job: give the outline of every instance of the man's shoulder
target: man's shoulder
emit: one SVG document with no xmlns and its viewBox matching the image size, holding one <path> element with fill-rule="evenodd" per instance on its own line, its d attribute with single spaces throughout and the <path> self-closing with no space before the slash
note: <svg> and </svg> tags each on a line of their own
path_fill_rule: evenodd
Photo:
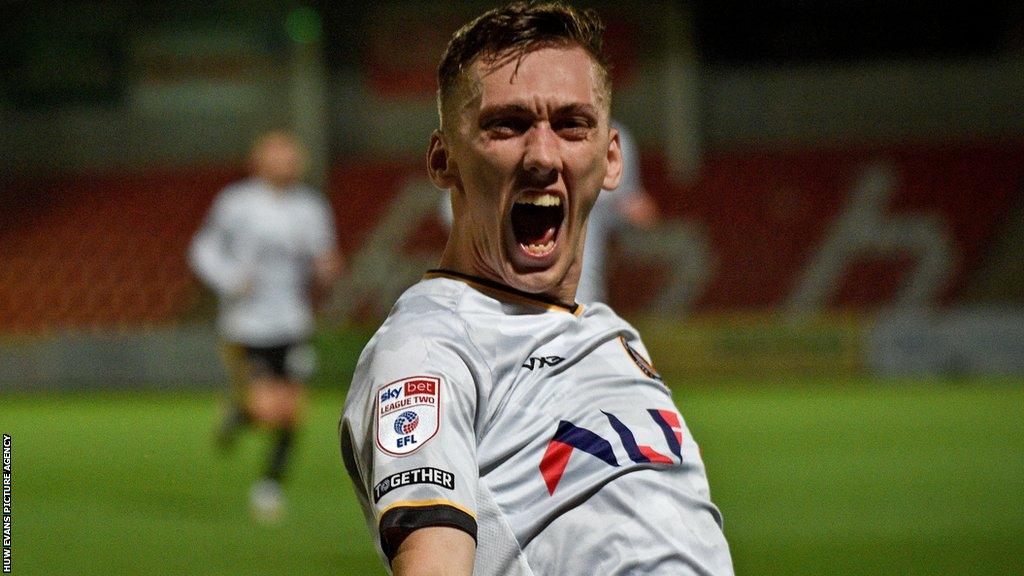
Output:
<svg viewBox="0 0 1024 576">
<path fill-rule="evenodd" d="M 255 193 L 259 185 L 255 179 L 251 178 L 247 178 L 230 183 L 223 188 L 218 195 L 222 198 L 240 198 L 249 196 Z"/>
<path fill-rule="evenodd" d="M 426 278 L 407 289 L 397 300 L 387 318 L 364 349 L 360 362 L 369 363 L 384 359 L 404 361 L 426 355 L 436 358 L 461 359 L 477 358 L 480 354 L 473 336 L 479 326 L 493 319 L 474 297 L 474 292 L 463 283 L 445 278 Z"/>
<path fill-rule="evenodd" d="M 425 370 L 444 372 L 463 371 L 472 353 L 472 345 L 468 332 L 458 312 L 458 296 L 444 287 L 421 285 L 430 281 L 424 281 L 410 288 L 400 297 L 389 315 L 364 348 L 360 357 L 353 380 L 353 388 L 360 389 L 372 383 L 381 384 Z"/>
<path fill-rule="evenodd" d="M 290 192 L 290 197 L 296 202 L 313 206 L 319 208 L 327 205 L 327 198 L 322 192 L 304 183 L 298 183 L 293 186 Z"/>
<path fill-rule="evenodd" d="M 235 210 L 239 209 L 251 204 L 258 196 L 258 183 L 252 179 L 244 179 L 229 184 L 220 190 L 215 201 L 222 209 Z"/>
<path fill-rule="evenodd" d="M 644 359 L 650 359 L 650 354 L 638 329 L 628 321 L 620 316 L 607 304 L 597 302 L 588 305 L 585 316 L 590 323 L 590 329 L 600 332 L 617 334 L 622 340 L 631 356 L 637 351 Z"/>
<path fill-rule="evenodd" d="M 585 319 L 592 325 L 598 325 L 622 327 L 635 331 L 631 324 L 616 313 L 609 305 L 602 302 L 585 303 L 583 314 Z"/>
<path fill-rule="evenodd" d="M 378 335 L 390 337 L 411 338 L 423 337 L 433 339 L 450 337 L 461 338 L 466 335 L 465 322 L 461 308 L 463 287 L 458 284 L 435 280 L 422 280 L 409 288 L 398 298 L 389 315 L 378 331 Z"/>
</svg>

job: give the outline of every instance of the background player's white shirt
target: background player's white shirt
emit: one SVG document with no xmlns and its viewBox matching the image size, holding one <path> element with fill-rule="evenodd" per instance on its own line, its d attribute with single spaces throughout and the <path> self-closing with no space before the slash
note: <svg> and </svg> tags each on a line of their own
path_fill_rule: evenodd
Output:
<svg viewBox="0 0 1024 576">
<path fill-rule="evenodd" d="M 581 275 L 576 294 L 577 301 L 586 303 L 607 301 L 606 278 L 607 245 L 614 233 L 628 223 L 622 208 L 636 194 L 642 189 L 642 181 L 640 175 L 639 154 L 633 136 L 622 124 L 613 121 L 612 126 L 619 130 L 622 159 L 622 170 L 619 186 L 614 190 L 602 190 L 589 216 L 585 249 L 583 255 Z"/>
<path fill-rule="evenodd" d="M 395 553 L 396 536 L 423 526 L 450 525 L 477 535 L 476 575 L 644 574 L 648 575 L 733 574 L 718 510 L 712 505 L 700 452 L 673 403 L 670 392 L 644 358 L 647 353 L 635 330 L 602 304 L 573 309 L 535 300 L 482 280 L 435 272 L 405 292 L 360 357 L 341 421 L 342 453 L 368 522 L 384 557 Z"/>
<path fill-rule="evenodd" d="M 313 330 L 314 320 L 309 294 L 313 259 L 334 249 L 336 241 L 333 219 L 329 205 L 322 196 L 308 187 L 297 185 L 278 193 L 262 180 L 250 179 L 225 188 L 218 196 L 203 226 L 194 238 L 190 252 L 190 261 L 197 274 L 217 293 L 220 300 L 218 326 L 224 337 L 231 341 L 250 346 L 269 346 L 298 341 L 307 338 Z"/>
</svg>

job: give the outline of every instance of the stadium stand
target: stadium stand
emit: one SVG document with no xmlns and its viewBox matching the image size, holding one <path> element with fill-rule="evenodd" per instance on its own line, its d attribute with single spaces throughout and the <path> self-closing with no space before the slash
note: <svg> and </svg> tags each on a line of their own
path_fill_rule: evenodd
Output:
<svg viewBox="0 0 1024 576">
<path fill-rule="evenodd" d="M 194 281 L 185 262 L 186 246 L 216 190 L 239 175 L 239 171 L 222 168 L 42 179 L 21 179 L 6 185 L 2 196 L 11 200 L 0 221 L 0 323 L 6 334 L 25 334 L 74 329 L 107 329 L 158 325 L 181 317 L 195 301 Z"/>
<path fill-rule="evenodd" d="M 950 305 L 975 291 L 984 277 L 1001 278 L 996 272 L 981 270 L 986 250 L 1014 237 L 1013 217 L 1021 166 L 1015 161 L 1021 145 L 1008 145 L 978 145 L 825 149 L 776 152 L 736 152 L 711 154 L 698 183 L 690 186 L 669 185 L 663 162 L 649 153 L 645 162 L 651 191 L 671 217 L 699 221 L 719 264 L 694 306 L 696 311 L 767 309 L 780 304 L 839 211 L 860 169 L 879 158 L 888 159 L 902 179 L 884 213 L 936 215 L 945 225 L 961 256 L 935 304 Z M 216 191 L 242 174 L 241 166 L 225 166 L 41 179 L 22 178 L 3 187 L 2 195 L 12 207 L 0 216 L 0 323 L 8 334 L 84 329 L 155 326 L 182 319 L 197 306 L 202 293 L 187 267 L 185 255 L 190 235 L 196 230 Z M 335 166 L 328 183 L 338 222 L 342 252 L 356 258 L 364 241 L 420 170 L 416 164 L 378 161 Z M 890 300 L 909 258 L 903 253 L 869 253 L 850 263 L 827 303 L 840 309 L 872 309 Z M 612 302 L 628 312 L 640 304 L 635 270 L 613 267 Z M 409 223 L 411 232 L 399 246 L 407 252 L 443 248 L 443 240 L 419 224 Z M 662 286 L 668 279 L 654 269 L 647 279 Z M 987 268 L 1014 269 L 995 257 Z"/>
</svg>

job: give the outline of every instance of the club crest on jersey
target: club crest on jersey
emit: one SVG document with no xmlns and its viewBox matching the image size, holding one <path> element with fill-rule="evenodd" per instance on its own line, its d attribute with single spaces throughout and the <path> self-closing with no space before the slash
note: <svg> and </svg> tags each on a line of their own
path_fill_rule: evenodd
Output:
<svg viewBox="0 0 1024 576">
<path fill-rule="evenodd" d="M 624 337 L 620 337 L 620 341 L 633 361 L 644 374 L 648 377 L 657 380 L 662 380 L 662 378 L 651 363 L 644 358 L 637 350 L 628 344 Z"/>
<path fill-rule="evenodd" d="M 429 376 L 414 376 L 387 384 L 377 389 L 375 407 L 376 429 L 376 443 L 379 450 L 392 456 L 405 456 L 415 451 L 435 436 L 440 428 L 440 395 L 441 379 Z"/>
</svg>

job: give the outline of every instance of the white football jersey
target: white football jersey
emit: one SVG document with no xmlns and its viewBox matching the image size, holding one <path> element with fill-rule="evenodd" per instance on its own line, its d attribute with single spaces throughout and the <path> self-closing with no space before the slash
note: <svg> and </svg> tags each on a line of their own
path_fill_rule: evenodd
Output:
<svg viewBox="0 0 1024 576">
<path fill-rule="evenodd" d="M 310 188 L 299 185 L 278 193 L 262 180 L 251 179 L 226 187 L 218 196 L 204 224 L 193 240 L 190 257 L 193 268 L 202 279 L 217 292 L 220 300 L 218 328 L 229 341 L 252 346 L 271 346 L 307 339 L 314 328 L 314 317 L 309 294 L 313 260 L 334 249 L 336 241 L 332 212 L 326 200 Z"/>
<path fill-rule="evenodd" d="M 342 454 L 384 561 L 393 556 L 402 537 L 422 526 L 450 526 L 469 532 L 477 541 L 474 575 L 481 576 L 594 574 L 607 575 L 729 575 L 734 573 L 718 510 L 712 503 L 699 450 L 634 329 L 603 304 L 568 306 L 538 299 L 489 281 L 435 270 L 404 293 L 360 357 L 340 425 Z"/>
</svg>

